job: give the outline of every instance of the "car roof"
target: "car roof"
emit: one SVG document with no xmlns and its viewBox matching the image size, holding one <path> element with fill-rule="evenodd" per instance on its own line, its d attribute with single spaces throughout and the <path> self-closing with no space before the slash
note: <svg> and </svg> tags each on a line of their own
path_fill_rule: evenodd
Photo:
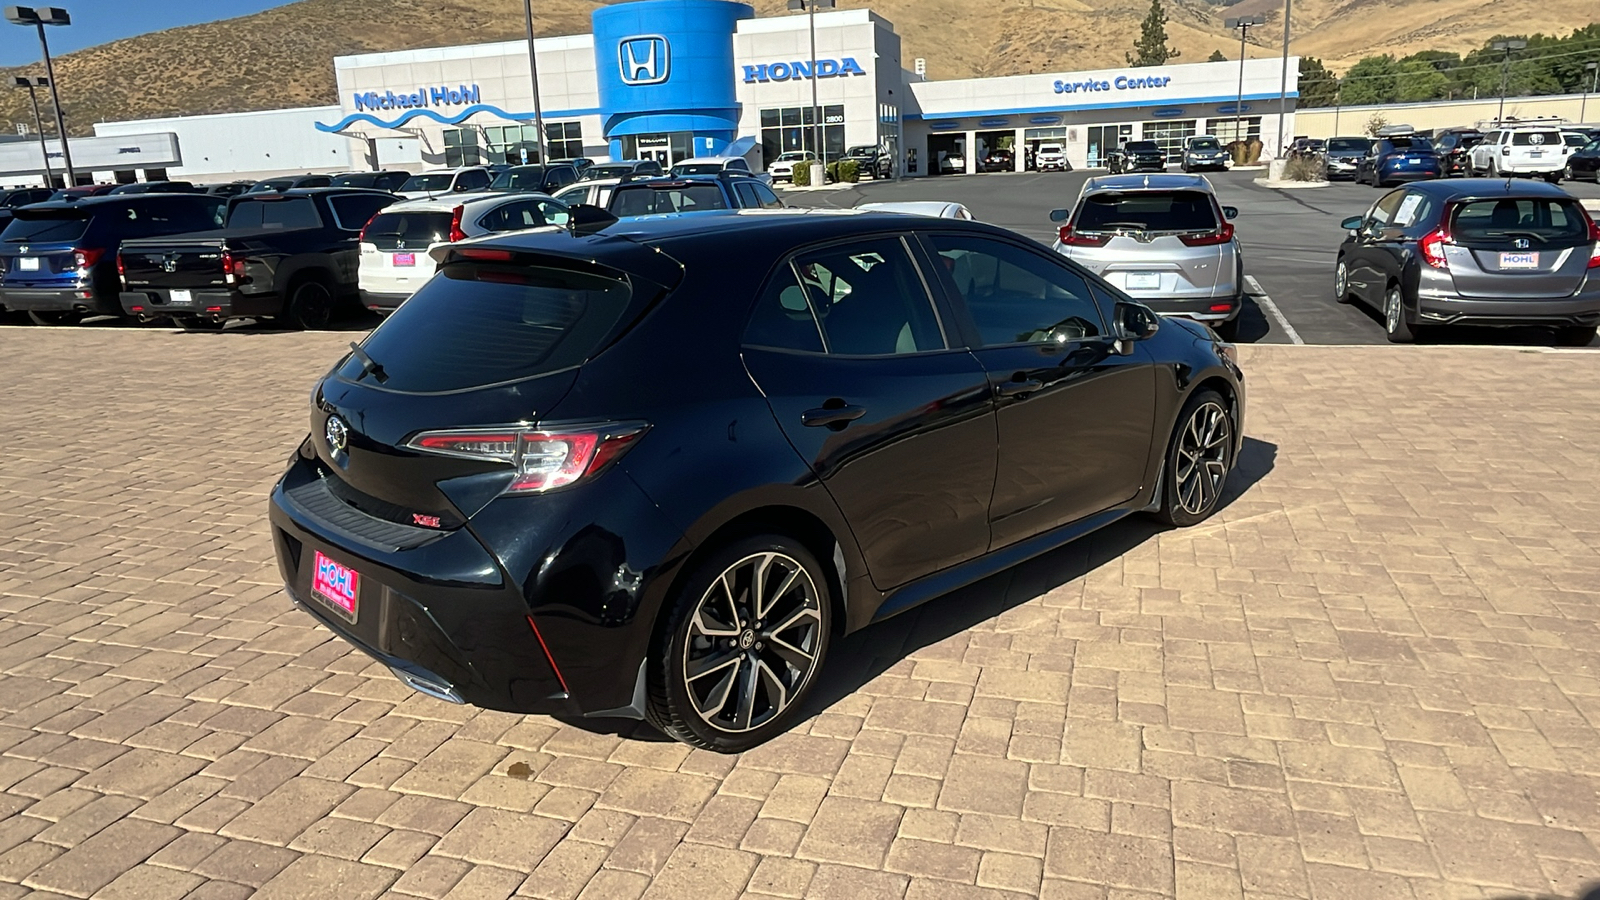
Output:
<svg viewBox="0 0 1600 900">
<path fill-rule="evenodd" d="M 108 194 L 94 195 L 68 201 L 45 201 L 27 206 L 32 209 L 90 209 L 103 205 L 115 205 L 139 202 L 146 202 L 152 199 L 187 197 L 203 200 L 219 201 L 223 199 L 213 195 L 191 192 L 146 192 L 142 193 Z"/>
<path fill-rule="evenodd" d="M 1173 173 L 1152 173 L 1148 174 L 1127 174 L 1098 176 L 1089 178 L 1082 189 L 1084 194 L 1109 191 L 1142 191 L 1197 190 L 1212 193 L 1212 186 L 1205 176 Z"/>
<path fill-rule="evenodd" d="M 943 201 L 930 200 L 926 201 L 889 201 L 859 204 L 856 209 L 866 211 L 891 212 L 938 217 L 943 215 L 952 207 L 961 205 L 953 201 Z"/>
<path fill-rule="evenodd" d="M 743 157 L 729 156 L 720 156 L 693 157 L 681 160 L 673 165 L 689 163 L 719 163 L 723 164 L 736 159 L 743 160 Z"/>
<path fill-rule="evenodd" d="M 1474 198 L 1529 197 L 1543 197 L 1572 199 L 1571 195 L 1556 185 L 1541 181 L 1524 179 L 1480 178 L 1436 180 L 1413 182 L 1406 188 L 1446 201 Z"/>
<path fill-rule="evenodd" d="M 440 198 L 423 198 L 399 201 L 385 208 L 385 212 L 450 212 L 457 206 L 472 208 L 483 206 L 492 206 L 508 200 L 524 201 L 530 198 L 549 198 L 544 192 L 516 191 L 511 192 L 473 193 Z"/>
</svg>

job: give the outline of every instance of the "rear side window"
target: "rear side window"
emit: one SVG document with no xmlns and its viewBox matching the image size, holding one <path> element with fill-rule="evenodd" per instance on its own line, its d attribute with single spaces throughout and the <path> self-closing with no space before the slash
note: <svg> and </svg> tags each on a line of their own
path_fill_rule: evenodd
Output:
<svg viewBox="0 0 1600 900">
<path fill-rule="evenodd" d="M 1199 191 L 1140 191 L 1127 193 L 1099 193 L 1085 198 L 1075 218 L 1074 228 L 1081 231 L 1133 230 L 1182 232 L 1211 230 L 1217 226 L 1216 215 L 1210 195 Z"/>
<path fill-rule="evenodd" d="M 1512 132 L 1511 137 L 1511 145 L 1516 146 L 1559 146 L 1563 143 L 1560 134 L 1555 131 L 1529 131 L 1527 132 Z"/>
<path fill-rule="evenodd" d="M 27 219 L 14 218 L 5 227 L 0 236 L 0 241 L 10 244 L 17 244 L 33 242 L 62 242 L 75 241 L 84 235 L 91 221 L 89 217 L 71 218 Z"/>
<path fill-rule="evenodd" d="M 135 223 L 130 230 L 134 235 L 163 235 L 214 229 L 220 227 L 218 209 L 223 205 L 220 201 L 208 202 L 163 202 L 154 198 L 129 206 L 129 218 Z"/>
<path fill-rule="evenodd" d="M 1570 246 L 1588 242 L 1588 222 L 1577 202 L 1566 198 L 1501 198 L 1470 201 L 1459 205 L 1455 211 L 1450 231 L 1452 238 L 1462 241 L 1496 241 L 1517 237 L 1533 238 L 1534 249 L 1548 245 Z"/>
<path fill-rule="evenodd" d="M 820 353 L 825 351 L 819 328 L 805 294 L 792 268 L 785 263 L 774 275 L 758 301 L 744 336 L 744 344 L 749 345 Z"/>
<path fill-rule="evenodd" d="M 446 266 L 369 336 L 362 348 L 385 370 L 384 388 L 408 392 L 433 392 L 457 390 L 531 377 L 578 365 L 599 349 L 625 313 L 632 297 L 631 285 L 621 280 L 551 268 L 457 263 Z M 361 373 L 361 362 L 350 360 L 338 372 L 352 381 Z"/>
<path fill-rule="evenodd" d="M 867 238 L 802 254 L 794 260 L 794 270 L 821 325 L 828 353 L 848 355 L 900 355 L 946 348 L 939 323 L 921 279 L 904 244 L 897 238 Z"/>
<path fill-rule="evenodd" d="M 703 184 L 665 189 L 660 189 L 648 186 L 621 188 L 615 191 L 610 206 L 611 213 L 619 217 L 725 209 L 729 207 L 719 186 L 712 184 Z"/>
<path fill-rule="evenodd" d="M 229 228 L 250 228 L 268 230 L 284 230 L 319 227 L 322 222 L 310 197 L 292 197 L 284 200 L 247 199 L 238 202 L 230 211 L 227 224 Z"/>
</svg>

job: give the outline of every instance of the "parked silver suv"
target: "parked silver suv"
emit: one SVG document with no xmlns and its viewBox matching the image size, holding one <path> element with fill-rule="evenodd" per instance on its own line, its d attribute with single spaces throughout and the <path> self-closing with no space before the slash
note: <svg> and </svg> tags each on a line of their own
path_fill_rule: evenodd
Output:
<svg viewBox="0 0 1600 900">
<path fill-rule="evenodd" d="M 1197 175 L 1152 174 L 1093 177 L 1087 180 L 1073 209 L 1052 210 L 1049 218 L 1060 225 L 1054 250 L 1085 266 L 1133 298 L 1158 312 L 1207 322 L 1226 340 L 1234 338 L 1243 295 L 1242 255 L 1230 220 L 1238 214 L 1236 208 L 1219 206 L 1209 180 Z"/>
</svg>

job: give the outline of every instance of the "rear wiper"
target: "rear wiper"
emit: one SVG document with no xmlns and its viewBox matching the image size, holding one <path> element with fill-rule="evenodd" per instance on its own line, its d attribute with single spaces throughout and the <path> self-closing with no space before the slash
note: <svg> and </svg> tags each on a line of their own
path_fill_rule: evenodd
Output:
<svg viewBox="0 0 1600 900">
<path fill-rule="evenodd" d="M 1532 231 L 1509 230 L 1507 231 L 1489 231 L 1484 233 L 1488 236 L 1499 237 L 1519 236 L 1531 238 L 1542 243 L 1548 242 L 1544 236 Z"/>
<path fill-rule="evenodd" d="M 362 371 L 358 378 L 371 374 L 378 383 L 383 383 L 388 380 L 382 366 L 378 363 L 355 342 L 350 342 L 351 353 L 362 363 Z"/>
</svg>

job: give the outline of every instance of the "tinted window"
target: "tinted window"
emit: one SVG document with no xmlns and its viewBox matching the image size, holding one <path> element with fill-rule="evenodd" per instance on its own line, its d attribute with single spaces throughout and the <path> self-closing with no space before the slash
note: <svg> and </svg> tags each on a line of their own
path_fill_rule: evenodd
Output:
<svg viewBox="0 0 1600 900">
<path fill-rule="evenodd" d="M 1401 191 L 1394 191 L 1379 200 L 1370 212 L 1368 217 L 1369 223 L 1376 225 L 1386 225 L 1392 220 L 1405 192 Z"/>
<path fill-rule="evenodd" d="M 568 188 L 556 194 L 556 198 L 567 204 L 587 203 L 589 187 L 585 185 Z"/>
<path fill-rule="evenodd" d="M 372 216 L 391 202 L 392 198 L 380 196 L 347 195 L 330 198 L 328 202 L 333 211 L 339 227 L 348 230 L 360 230 Z"/>
<path fill-rule="evenodd" d="M 219 199 L 215 201 L 196 203 L 191 202 L 173 203 L 153 199 L 133 204 L 128 209 L 128 219 L 133 222 L 131 233 L 145 235 L 161 235 L 210 230 L 220 227 L 219 213 L 225 204 Z"/>
<path fill-rule="evenodd" d="M 1370 140 L 1356 138 L 1334 138 L 1329 140 L 1326 146 L 1329 152 L 1354 152 L 1365 153 L 1370 146 Z"/>
<path fill-rule="evenodd" d="M 284 200 L 248 199 L 238 201 L 229 213 L 227 224 L 229 228 L 277 229 L 282 230 L 319 227 L 321 222 L 312 199 L 308 197 L 292 197 Z"/>
<path fill-rule="evenodd" d="M 1126 149 L 1130 151 L 1155 151 L 1159 150 L 1158 146 L 1152 141 L 1134 141 L 1126 144 Z"/>
<path fill-rule="evenodd" d="M 800 255 L 793 266 L 821 324 L 828 352 L 849 355 L 882 355 L 943 349 L 945 345 L 936 316 L 920 277 L 904 244 L 898 238 L 869 238 Z"/>
<path fill-rule="evenodd" d="M 1562 137 L 1567 146 L 1572 147 L 1582 147 L 1589 141 L 1585 135 L 1576 133 L 1563 133 Z"/>
<path fill-rule="evenodd" d="M 733 171 L 746 172 L 750 171 L 745 159 L 739 158 L 730 160 L 727 165 L 728 170 Z"/>
<path fill-rule="evenodd" d="M 360 173 L 335 177 L 330 184 L 336 187 L 370 187 L 376 184 L 379 176 L 374 173 Z"/>
<path fill-rule="evenodd" d="M 633 164 L 619 164 L 617 165 L 597 165 L 590 168 L 584 174 L 585 180 L 592 180 L 604 178 L 614 178 L 632 174 L 635 170 Z"/>
<path fill-rule="evenodd" d="M 551 191 L 572 183 L 577 180 L 577 171 L 570 166 L 555 166 L 551 171 L 546 181 L 546 190 Z"/>
<path fill-rule="evenodd" d="M 545 176 L 545 170 L 541 167 L 534 167 L 525 169 L 520 168 L 508 170 L 495 177 L 491 186 L 497 190 L 512 190 L 535 191 L 543 188 Z"/>
<path fill-rule="evenodd" d="M 723 171 L 722 163 L 690 162 L 684 162 L 673 166 L 671 170 L 673 175 L 714 175 Z"/>
<path fill-rule="evenodd" d="M 490 211 L 477 221 L 480 226 L 492 232 L 503 232 L 521 230 L 542 226 L 547 224 L 537 203 L 533 201 L 519 201 L 504 204 Z"/>
<path fill-rule="evenodd" d="M 1432 145 L 1428 138 L 1417 135 L 1397 137 L 1385 142 L 1392 150 L 1401 151 L 1414 149 L 1419 150 L 1432 150 Z"/>
<path fill-rule="evenodd" d="M 1055 262 L 1018 246 L 985 238 L 951 235 L 934 235 L 933 241 L 985 344 L 1064 342 L 1098 336 L 1104 332 L 1099 313 L 1085 278 Z"/>
<path fill-rule="evenodd" d="M 455 182 L 456 190 L 474 190 L 488 186 L 492 180 L 486 171 L 478 170 L 462 172 Z"/>
<path fill-rule="evenodd" d="M 744 337 L 744 344 L 823 353 L 824 346 L 816 319 L 792 268 L 786 264 L 773 277 L 757 302 Z"/>
<path fill-rule="evenodd" d="M 739 205 L 744 208 L 760 208 L 761 202 L 757 196 L 751 184 L 740 183 L 733 186 L 739 199 Z"/>
<path fill-rule="evenodd" d="M 89 216 L 69 218 L 25 219 L 12 218 L 0 234 L 0 239 L 7 243 L 15 244 L 31 242 L 64 242 L 75 241 L 83 236 L 90 223 Z"/>
<path fill-rule="evenodd" d="M 570 218 L 569 210 L 563 205 L 552 200 L 550 201 L 538 201 L 536 205 L 548 225 L 566 226 Z"/>
<path fill-rule="evenodd" d="M 783 201 L 768 187 L 764 184 L 757 182 L 753 184 L 753 189 L 763 208 L 776 209 L 785 207 Z"/>
<path fill-rule="evenodd" d="M 614 192 L 609 207 L 612 214 L 621 217 L 668 213 L 691 212 L 729 208 L 720 186 L 713 184 L 699 184 L 662 189 L 646 185 L 620 187 Z"/>
<path fill-rule="evenodd" d="M 1510 143 L 1514 146 L 1558 146 L 1563 143 L 1560 134 L 1555 131 L 1528 131 L 1511 133 L 1511 139 Z"/>
<path fill-rule="evenodd" d="M 1457 208 L 1450 231 L 1452 238 L 1463 241 L 1485 240 L 1494 241 L 1509 237 L 1533 236 L 1535 247 L 1551 244 L 1566 246 L 1588 242 L 1588 222 L 1577 202 L 1567 198 L 1503 198 L 1496 200 L 1477 200 L 1464 203 Z"/>
<path fill-rule="evenodd" d="M 1074 229 L 1081 231 L 1102 231 L 1122 229 L 1149 231 L 1202 231 L 1216 228 L 1217 221 L 1210 195 L 1199 191 L 1138 191 L 1126 193 L 1109 192 L 1090 195 L 1083 202 L 1074 218 Z"/>
<path fill-rule="evenodd" d="M 297 187 L 307 188 L 314 187 L 325 187 L 330 185 L 331 179 L 327 176 L 311 176 L 300 179 L 295 183 Z"/>
<path fill-rule="evenodd" d="M 402 241 L 411 247 L 420 247 L 428 244 L 445 242 L 448 238 L 452 217 L 448 212 L 382 212 L 372 218 L 365 228 L 365 235 L 368 242 L 381 245 Z"/>
<path fill-rule="evenodd" d="M 362 348 L 385 369 L 387 389 L 402 391 L 447 391 L 535 376 L 580 364 L 598 349 L 620 319 L 631 298 L 630 286 L 622 281 L 559 269 L 456 263 L 444 267 L 368 338 Z M 353 380 L 362 370 L 359 362 L 347 361 L 338 374 Z"/>
<path fill-rule="evenodd" d="M 412 176 L 400 187 L 402 191 L 414 191 L 441 192 L 449 190 L 454 177 L 449 173 L 436 173 Z"/>
<path fill-rule="evenodd" d="M 1202 151 L 1213 151 L 1221 149 L 1219 142 L 1214 139 L 1206 138 L 1208 139 L 1197 139 L 1191 140 L 1189 144 L 1190 149 Z"/>
</svg>

